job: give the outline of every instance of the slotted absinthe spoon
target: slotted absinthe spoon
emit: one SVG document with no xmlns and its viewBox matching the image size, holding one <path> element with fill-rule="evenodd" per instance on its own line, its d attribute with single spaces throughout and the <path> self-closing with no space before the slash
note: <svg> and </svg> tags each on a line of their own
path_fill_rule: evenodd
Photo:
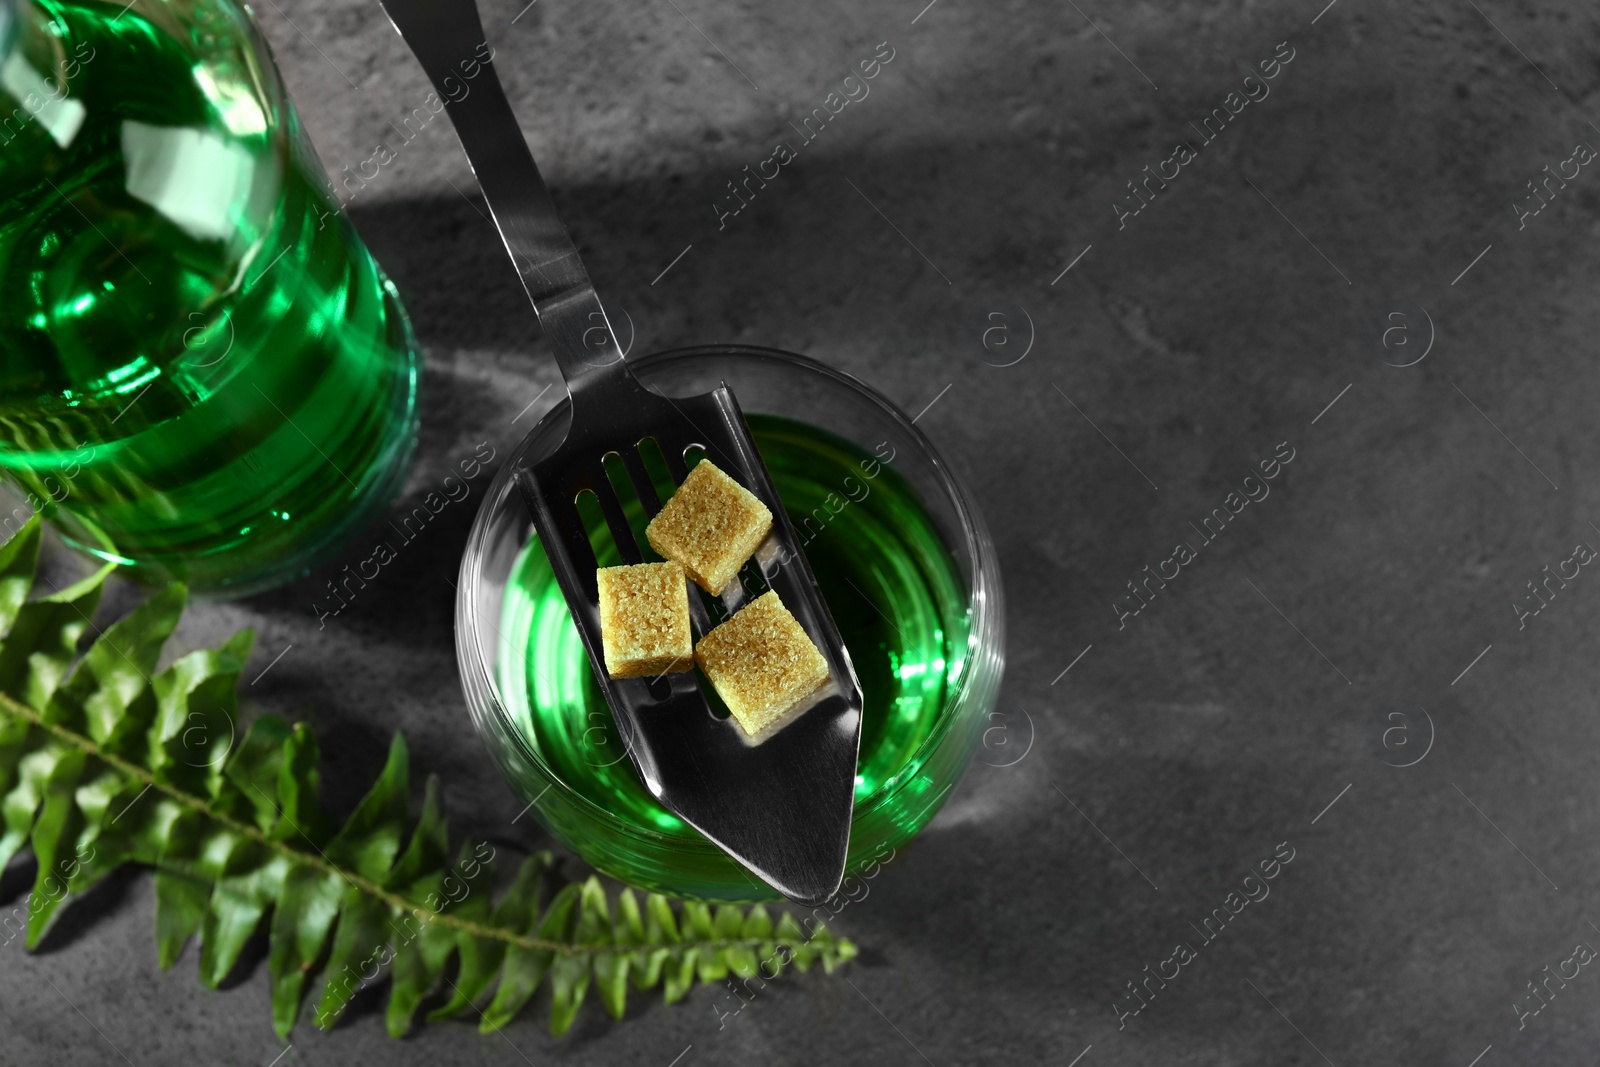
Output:
<svg viewBox="0 0 1600 1067">
<path fill-rule="evenodd" d="M 835 895 L 843 878 L 852 816 L 863 697 L 850 658 L 732 393 L 726 386 L 700 396 L 669 398 L 641 385 L 627 366 L 576 247 L 561 222 L 483 45 L 485 40 L 475 0 L 381 0 L 384 9 L 442 97 L 503 240 L 556 358 L 570 395 L 571 425 L 565 440 L 552 453 L 516 473 L 518 484 L 633 765 L 654 798 L 787 898 L 812 906 Z M 593 491 L 623 563 L 639 563 L 644 558 L 602 461 L 615 452 L 648 518 L 662 506 L 638 448 L 649 437 L 658 444 L 676 485 L 687 476 L 686 453 L 697 448 L 764 502 L 773 515 L 773 531 L 757 556 L 763 579 L 795 616 L 827 661 L 831 681 L 807 710 L 752 743 L 734 719 L 715 715 L 695 671 L 645 678 L 611 679 L 603 662 L 594 549 L 575 501 L 580 492 Z M 710 618 L 695 589 L 689 590 L 695 638 L 705 635 Z M 734 611 L 748 592 L 736 579 L 722 599 Z"/>
</svg>

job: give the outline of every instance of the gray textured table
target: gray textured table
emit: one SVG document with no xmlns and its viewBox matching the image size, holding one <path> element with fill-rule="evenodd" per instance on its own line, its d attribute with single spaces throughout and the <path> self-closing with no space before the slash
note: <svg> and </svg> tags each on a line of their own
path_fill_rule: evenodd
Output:
<svg viewBox="0 0 1600 1067">
<path fill-rule="evenodd" d="M 1042 1063 L 1564 1064 L 1594 1050 L 1600 980 L 1584 970 L 1536 1002 L 1526 986 L 1600 938 L 1595 909 L 1600 593 L 1586 570 L 1532 617 L 1527 585 L 1586 542 L 1597 546 L 1595 397 L 1600 176 L 1582 165 L 1536 216 L 1528 184 L 1600 137 L 1600 15 L 1578 3 L 1279 4 L 897 3 L 797 5 L 486 0 L 483 17 L 514 102 L 601 289 L 637 326 L 637 351 L 732 339 L 812 353 L 866 379 L 914 413 L 972 488 L 996 535 L 1008 585 L 1009 663 L 996 734 L 928 830 L 836 923 L 864 952 L 842 975 L 786 978 L 719 1030 L 716 988 L 669 1009 L 647 993 L 616 1026 L 589 1006 L 570 1036 L 552 1041 L 536 1011 L 495 1037 L 461 1024 L 426 1025 L 404 1043 L 384 1037 L 377 997 L 326 1036 L 303 1022 L 282 1062 L 427 1064 Z M 385 139 L 396 155 L 351 203 L 354 219 L 405 295 L 428 354 L 422 439 L 402 510 L 484 441 L 502 454 L 561 391 L 444 119 L 399 146 L 396 129 L 427 95 L 422 74 L 369 0 L 265 0 L 259 13 L 328 170 L 357 169 Z M 346 610 L 320 630 L 312 607 L 326 573 L 271 595 L 195 610 L 181 636 L 193 646 L 245 624 L 259 628 L 256 667 L 294 646 L 248 694 L 255 706 L 314 722 L 328 751 L 330 804 L 346 807 L 374 775 L 388 733 L 405 729 L 421 772 L 439 772 L 459 830 L 541 846 L 467 724 L 452 659 L 452 581 L 484 478 Z M 264 960 L 245 965 L 223 993 L 199 988 L 194 944 L 170 974 L 154 966 L 151 878 L 133 872 L 75 906 L 39 954 L 0 949 L 0 1060 L 51 1065 L 275 1062 Z M 894 60 L 721 231 L 718 199 L 885 40 Z M 1265 487 L 1244 478 L 1275 451 L 1294 456 Z M 1269 883 L 1243 879 L 1276 851 L 1294 856 Z M 1177 570 L 1146 604 L 1126 583 Z M 1212 941 L 1201 927 L 1216 907 L 1239 912 Z M 1238 510 L 1221 534 L 1199 536 L 1215 508 Z M 1177 970 L 1141 1002 L 1126 983 Z M 1243 77 L 1278 56 L 1270 83 Z"/>
</svg>

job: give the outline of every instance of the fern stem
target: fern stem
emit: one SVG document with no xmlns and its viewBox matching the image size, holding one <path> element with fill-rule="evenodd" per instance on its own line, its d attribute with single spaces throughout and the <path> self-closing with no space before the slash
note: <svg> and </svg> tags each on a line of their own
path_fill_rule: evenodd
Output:
<svg viewBox="0 0 1600 1067">
<path fill-rule="evenodd" d="M 214 809 L 206 800 L 160 781 L 146 769 L 101 748 L 94 740 L 43 718 L 36 710 L 0 691 L 0 712 L 16 715 L 126 775 L 166 795 L 170 799 L 292 861 L 338 877 L 369 896 L 426 921 L 436 921 L 475 936 L 502 941 L 525 949 L 548 951 L 562 956 L 627 954 L 647 946 L 582 945 L 531 937 L 498 926 L 483 924 L 445 912 L 435 912 L 388 889 L 358 873 L 339 866 L 320 854 L 302 851 L 267 836 L 256 827 Z M 806 942 L 791 938 L 773 937 L 708 940 L 690 943 L 687 947 L 714 949 L 730 947 L 757 948 L 764 944 L 780 944 L 795 948 Z"/>
</svg>

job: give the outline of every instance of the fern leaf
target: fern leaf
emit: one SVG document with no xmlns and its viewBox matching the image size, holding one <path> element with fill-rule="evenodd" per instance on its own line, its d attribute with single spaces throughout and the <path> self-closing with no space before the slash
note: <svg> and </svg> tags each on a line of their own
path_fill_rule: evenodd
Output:
<svg viewBox="0 0 1600 1067">
<path fill-rule="evenodd" d="M 452 984 L 454 995 L 449 1002 L 429 1014 L 428 1019 L 433 1020 L 451 1017 L 472 1006 L 494 982 L 507 952 L 508 942 L 495 938 L 468 934 L 459 941 L 460 970 Z M 552 861 L 550 852 L 540 852 L 524 861 L 513 884 L 494 911 L 489 925 L 499 929 L 524 931 L 532 927 L 544 894 L 544 876 Z"/>
<path fill-rule="evenodd" d="M 38 523 L 30 523 L 0 547 L 0 630 L 10 630 L 33 585 L 41 534 Z"/>
<path fill-rule="evenodd" d="M 625 1011 L 629 972 L 633 966 L 635 955 L 627 950 L 637 944 L 642 928 L 636 900 L 630 890 L 623 890 L 618 899 L 617 915 L 614 921 L 607 914 L 607 921 L 610 931 L 610 946 L 617 950 L 597 953 L 593 964 L 595 987 L 603 1008 L 614 1019 L 621 1019 Z M 605 895 L 599 891 L 599 907 L 605 908 Z"/>
<path fill-rule="evenodd" d="M 307 977 L 319 956 L 337 917 L 342 897 L 342 886 L 336 876 L 308 866 L 296 866 L 287 873 L 283 890 L 272 920 L 268 966 L 272 989 L 273 1026 L 280 1037 L 287 1037 L 297 1020 Z"/>
<path fill-rule="evenodd" d="M 478 1010 L 484 1032 L 506 1026 L 547 983 L 552 1034 L 571 1028 L 592 988 L 606 1014 L 622 1019 L 629 990 L 660 988 L 667 1004 L 684 998 L 694 983 L 776 976 L 790 962 L 803 971 L 819 961 L 827 972 L 855 956 L 855 946 L 820 927 L 808 936 L 786 911 L 775 923 L 766 909 L 679 903 L 623 887 L 613 901 L 597 876 L 563 884 L 544 902 L 556 868 L 549 852 L 524 859 L 511 885 L 495 900 L 493 847 L 481 842 L 452 852 L 439 781 L 427 779 L 418 820 L 408 828 L 409 762 L 405 740 L 396 734 L 380 775 L 349 817 L 338 824 L 319 805 L 319 749 L 311 730 L 267 714 L 239 730 L 236 687 L 254 641 L 249 631 L 155 669 L 188 599 L 181 585 L 162 590 L 103 632 L 92 623 L 109 567 L 69 587 L 30 601 L 39 549 L 39 526 L 32 521 L 0 551 L 0 868 L 24 846 L 33 850 L 39 869 L 28 903 L 28 947 L 36 946 L 66 901 L 124 863 L 155 867 L 157 962 L 169 969 L 198 934 L 200 980 L 213 989 L 229 976 L 252 935 L 267 930 L 273 1029 L 287 1037 L 299 1019 L 309 983 L 320 978 L 313 1022 L 331 1028 L 360 989 L 390 983 L 385 1023 L 392 1036 L 407 1034 L 421 1005 L 433 994 L 451 994 L 429 1020 Z"/>
<path fill-rule="evenodd" d="M 540 944 L 527 947 L 516 943 L 508 949 L 495 996 L 482 1018 L 480 1030 L 486 1033 L 499 1029 L 511 1020 L 533 994 L 549 971 L 555 957 L 555 944 L 566 947 L 581 886 L 573 884 L 563 887 L 554 897 L 546 913 L 533 924 L 529 931 Z"/>
<path fill-rule="evenodd" d="M 164 970 L 174 966 L 186 943 L 202 927 L 210 894 L 210 880 L 199 873 L 199 864 L 206 828 L 204 819 L 194 810 L 183 810 L 171 821 L 168 832 L 160 843 L 161 850 L 157 861 L 155 918 L 158 964 Z"/>
</svg>

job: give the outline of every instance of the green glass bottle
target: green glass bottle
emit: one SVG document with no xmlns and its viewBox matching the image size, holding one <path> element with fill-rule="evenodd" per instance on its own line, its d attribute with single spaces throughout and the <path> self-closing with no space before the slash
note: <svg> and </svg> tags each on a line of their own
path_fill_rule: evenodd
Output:
<svg viewBox="0 0 1600 1067">
<path fill-rule="evenodd" d="M 243 594 L 296 578 L 336 549 L 390 500 L 404 478 L 415 438 L 420 356 L 397 295 L 339 209 L 249 11 L 232 0 L 0 0 L 0 470 L 78 546 L 150 580 L 180 579 L 213 596 Z M 0 516 L 0 539 L 26 516 L 21 506 Z"/>
</svg>

